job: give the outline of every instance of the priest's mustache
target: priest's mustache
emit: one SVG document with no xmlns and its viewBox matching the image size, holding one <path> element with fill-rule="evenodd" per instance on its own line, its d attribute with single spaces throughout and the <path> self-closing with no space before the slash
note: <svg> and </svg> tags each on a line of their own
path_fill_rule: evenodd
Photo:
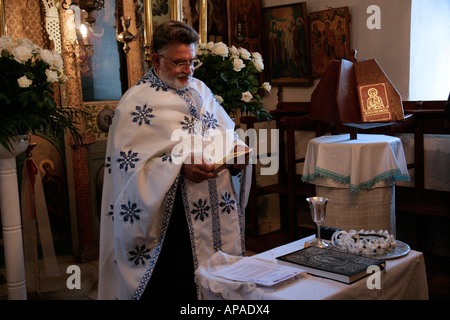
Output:
<svg viewBox="0 0 450 320">
<path fill-rule="evenodd" d="M 176 77 L 179 78 L 188 78 L 188 79 L 192 78 L 192 74 L 190 74 L 190 75 L 183 72 L 183 73 L 178 74 Z"/>
</svg>

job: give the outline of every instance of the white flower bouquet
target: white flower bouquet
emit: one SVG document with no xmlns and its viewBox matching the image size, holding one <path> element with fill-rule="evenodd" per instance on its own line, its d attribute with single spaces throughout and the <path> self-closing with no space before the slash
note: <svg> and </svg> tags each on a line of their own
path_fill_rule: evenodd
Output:
<svg viewBox="0 0 450 320">
<path fill-rule="evenodd" d="M 0 144 L 9 150 L 11 145 L 10 138 L 19 134 L 32 133 L 38 130 L 54 134 L 60 133 L 67 128 L 76 142 L 83 141 L 83 134 L 77 126 L 77 120 L 82 112 L 70 107 L 58 107 L 53 98 L 53 83 L 68 81 L 63 71 L 63 60 L 58 53 L 42 48 L 34 44 L 28 39 L 15 39 L 10 36 L 1 36 L 0 41 Z"/>
<path fill-rule="evenodd" d="M 257 52 L 250 52 L 244 48 L 229 47 L 222 42 L 215 43 L 211 42 L 199 44 L 196 54 L 200 62 L 195 71 L 195 77 L 203 81 L 212 91 L 221 105 L 230 116 L 243 115 L 253 115 L 259 120 L 272 119 L 268 111 L 261 102 L 262 98 L 260 93 L 264 90 L 270 92 L 271 87 L 269 83 L 265 81 L 261 86 L 259 74 L 263 71 L 264 67 L 263 60 L 261 54 Z"/>
</svg>

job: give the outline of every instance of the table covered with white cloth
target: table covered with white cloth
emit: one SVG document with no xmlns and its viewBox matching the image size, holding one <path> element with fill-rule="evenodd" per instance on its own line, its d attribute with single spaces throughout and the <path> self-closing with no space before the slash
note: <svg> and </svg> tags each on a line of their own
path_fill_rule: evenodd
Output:
<svg viewBox="0 0 450 320">
<path fill-rule="evenodd" d="M 401 140 L 397 137 L 375 134 L 358 134 L 356 139 L 351 139 L 349 134 L 323 136 L 311 139 L 308 143 L 302 177 L 303 181 L 315 184 L 316 188 L 316 195 L 329 198 L 324 226 L 339 228 L 348 231 L 352 229 L 379 230 L 387 230 L 395 235 L 395 181 L 409 181 L 409 176 L 405 156 Z"/>
<path fill-rule="evenodd" d="M 355 299 L 364 300 L 369 299 L 390 300 L 394 299 L 401 300 L 424 300 L 428 299 L 428 290 L 423 253 L 411 250 L 407 255 L 394 259 L 386 260 L 386 267 L 381 272 L 380 288 L 371 288 L 367 284 L 368 277 L 363 278 L 351 284 L 346 284 L 304 273 L 271 287 L 260 286 L 253 283 L 234 281 L 229 280 L 212 275 L 211 273 L 220 268 L 235 262 L 243 257 L 230 256 L 219 251 L 210 258 L 207 262 L 196 270 L 196 278 L 202 299 L 209 300 L 324 300 L 328 299 L 345 300 Z M 306 241 L 311 241 L 315 236 L 311 236 L 250 257 L 277 263 L 277 257 L 302 249 Z"/>
</svg>

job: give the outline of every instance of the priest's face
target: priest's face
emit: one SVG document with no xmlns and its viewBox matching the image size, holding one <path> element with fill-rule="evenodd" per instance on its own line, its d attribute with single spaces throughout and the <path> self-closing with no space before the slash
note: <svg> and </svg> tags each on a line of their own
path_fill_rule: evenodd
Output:
<svg viewBox="0 0 450 320">
<path fill-rule="evenodd" d="M 196 45 L 192 44 L 188 45 L 184 44 L 172 44 L 167 46 L 159 53 L 153 54 L 152 61 L 156 71 L 161 80 L 167 85 L 177 90 L 181 90 L 187 88 L 193 76 L 196 51 Z"/>
</svg>

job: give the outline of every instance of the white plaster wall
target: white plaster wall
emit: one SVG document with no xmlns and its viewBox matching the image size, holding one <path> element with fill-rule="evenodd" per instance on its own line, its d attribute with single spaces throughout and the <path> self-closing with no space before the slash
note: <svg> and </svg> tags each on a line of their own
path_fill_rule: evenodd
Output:
<svg viewBox="0 0 450 320">
<path fill-rule="evenodd" d="M 410 84 L 410 100 L 447 100 L 450 90 L 450 0 L 413 0 L 412 7 L 411 18 L 413 22 L 411 27 Z"/>
</svg>

